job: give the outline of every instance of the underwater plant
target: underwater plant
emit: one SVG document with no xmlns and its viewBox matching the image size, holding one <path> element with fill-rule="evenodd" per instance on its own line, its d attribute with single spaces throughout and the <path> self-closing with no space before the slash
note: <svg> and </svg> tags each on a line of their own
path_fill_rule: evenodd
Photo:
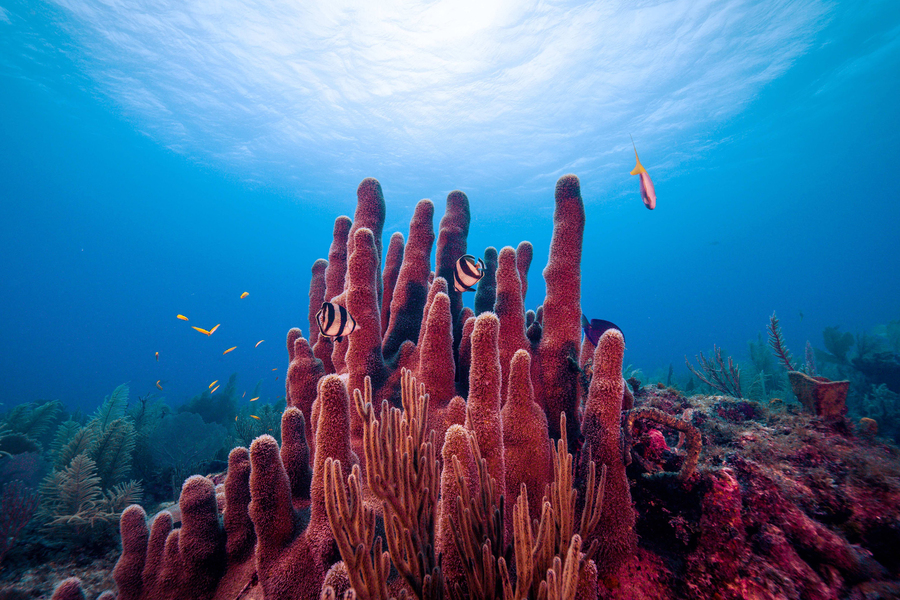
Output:
<svg viewBox="0 0 900 600">
<path fill-rule="evenodd" d="M 696 369 L 685 356 L 685 362 L 691 372 L 706 385 L 727 395 L 742 398 L 740 378 L 740 369 L 730 356 L 725 360 L 722 354 L 722 349 L 713 345 L 713 358 L 707 359 L 701 351 L 697 358 L 702 373 Z"/>
</svg>

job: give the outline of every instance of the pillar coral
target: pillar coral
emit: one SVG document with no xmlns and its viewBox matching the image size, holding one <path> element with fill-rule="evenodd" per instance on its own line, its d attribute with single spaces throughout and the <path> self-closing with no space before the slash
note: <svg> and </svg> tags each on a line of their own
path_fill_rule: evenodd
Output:
<svg viewBox="0 0 900 600">
<path fill-rule="evenodd" d="M 517 247 L 515 251 L 516 260 L 516 264 L 522 288 L 521 295 L 524 304 L 526 297 L 528 285 L 527 275 L 533 258 L 533 247 L 531 243 L 527 241 L 522 241 Z"/>
<path fill-rule="evenodd" d="M 383 354 L 390 362 L 395 363 L 401 346 L 405 340 L 417 341 L 428 290 L 428 279 L 431 272 L 430 257 L 434 239 L 433 223 L 434 205 L 430 200 L 424 199 L 417 204 L 410 224 L 409 239 L 405 247 L 403 259 L 394 291 L 390 309 L 391 317 L 383 342 Z"/>
<path fill-rule="evenodd" d="M 472 359 L 467 409 L 466 428 L 473 432 L 479 446 L 482 457 L 486 459 L 490 475 L 496 480 L 502 494 L 506 479 L 503 440 L 503 426 L 500 414 L 500 384 L 501 374 L 498 347 L 499 321 L 494 313 L 484 313 L 476 318 L 474 329 L 471 337 Z"/>
<path fill-rule="evenodd" d="M 119 590 L 118 599 L 123 600 L 140 600 L 141 595 L 142 575 L 146 559 L 149 531 L 146 522 L 146 514 L 143 508 L 138 505 L 130 505 L 122 514 L 120 518 L 120 528 L 122 548 L 122 553 L 113 570 L 113 577 Z"/>
<path fill-rule="evenodd" d="M 151 524 L 150 533 L 144 567 L 142 573 L 142 586 L 138 592 L 141 599 L 160 598 L 165 597 L 160 586 L 159 578 L 162 568 L 165 544 L 173 526 L 173 521 L 170 512 L 164 511 L 157 514 Z M 123 590 L 122 585 L 117 581 L 120 594 Z M 123 538 L 126 534 L 122 530 Z"/>
<path fill-rule="evenodd" d="M 461 314 L 463 307 L 462 296 L 461 292 L 456 292 L 453 285 L 456 261 L 462 256 L 466 254 L 467 246 L 467 239 L 471 218 L 468 198 L 463 192 L 456 190 L 448 194 L 445 213 L 440 222 L 436 254 L 436 276 L 444 278 L 448 283 L 449 289 L 448 293 L 451 303 L 451 315 L 453 323 L 454 346 L 453 344 L 454 357 L 458 357 L 458 351 L 462 337 L 462 329 L 465 322 Z"/>
<path fill-rule="evenodd" d="M 554 476 L 550 442 L 545 413 L 534 401 L 534 395 L 530 375 L 531 355 L 525 350 L 518 350 L 513 356 L 510 367 L 507 399 L 500 413 L 503 426 L 503 439 L 506 479 L 506 499 L 517 496 L 520 484 L 525 483 L 530 492 L 528 496 L 530 520 L 540 519 L 542 503 L 541 493 Z"/>
<path fill-rule="evenodd" d="M 287 344 L 289 352 L 289 364 L 286 379 L 286 405 L 301 410 L 306 420 L 305 438 L 311 441 L 314 437 L 312 414 L 312 406 L 317 394 L 318 381 L 327 373 L 321 360 L 315 357 L 309 343 L 303 338 L 299 329 L 293 328 L 288 332 Z M 311 444 L 311 452 L 315 446 Z"/>
<path fill-rule="evenodd" d="M 485 266 L 482 277 L 478 284 L 475 294 L 474 302 L 475 314 L 479 315 L 485 312 L 493 311 L 495 301 L 497 284 L 496 275 L 498 264 L 498 251 L 492 246 L 485 249 L 484 256 L 484 260 Z"/>
<path fill-rule="evenodd" d="M 506 400 L 510 368 L 510 362 L 514 354 L 519 350 L 530 350 L 531 345 L 525 335 L 525 317 L 522 299 L 520 276 L 517 266 L 516 251 L 509 247 L 504 247 L 499 254 L 499 267 L 496 274 L 497 288 L 494 311 L 500 321 L 499 342 L 500 346 L 499 352 L 502 375 L 501 386 L 501 398 Z"/>
<path fill-rule="evenodd" d="M 423 312 L 422 320 L 420 326 L 418 339 L 416 342 L 417 354 L 423 343 L 427 327 L 427 322 L 434 298 L 439 293 L 448 294 L 448 286 L 445 279 L 438 277 L 430 282 L 429 284 L 427 297 Z"/>
<path fill-rule="evenodd" d="M 374 238 L 377 275 L 373 286 L 377 293 L 377 301 L 380 315 L 380 305 L 382 297 L 382 287 L 381 270 L 383 225 L 385 221 L 386 207 L 380 183 L 375 178 L 366 178 L 359 185 L 357 191 L 357 207 L 347 241 L 347 256 L 352 257 L 357 241 L 355 234 L 361 228 L 370 229 Z"/>
<path fill-rule="evenodd" d="M 287 407 L 282 415 L 281 425 L 282 443 L 280 452 L 282 461 L 291 484 L 292 503 L 295 508 L 300 508 L 308 504 L 310 496 L 311 473 L 310 462 L 311 451 L 307 442 L 306 432 L 308 428 L 305 421 L 304 413 L 295 407 Z"/>
<path fill-rule="evenodd" d="M 565 411 L 570 449 L 573 453 L 579 437 L 577 411 L 580 394 L 580 385 L 576 368 L 581 337 L 580 268 L 585 215 L 578 177 L 566 174 L 557 181 L 555 193 L 556 207 L 554 214 L 554 227 L 548 261 L 543 273 L 546 284 L 546 296 L 543 304 L 542 331 L 532 375 L 537 397 L 542 398 L 552 439 L 559 439 L 559 413 Z"/>
<path fill-rule="evenodd" d="M 55 588 L 51 598 L 51 600 L 87 600 L 81 586 L 81 581 L 76 577 L 71 577 L 64 580 Z"/>
<path fill-rule="evenodd" d="M 349 260 L 345 297 L 346 307 L 357 323 L 357 330 L 347 337 L 348 346 L 346 360 L 349 375 L 347 388 L 351 390 L 364 388 L 364 380 L 367 376 L 371 378 L 373 390 L 379 392 L 387 379 L 388 373 L 382 355 L 380 317 L 380 307 L 376 293 L 375 281 L 379 278 L 379 256 L 372 231 L 367 228 L 360 228 L 353 234 L 354 250 Z M 362 437 L 362 424 L 358 413 L 350 410 L 353 436 L 358 438 Z"/>
<path fill-rule="evenodd" d="M 403 234 L 399 232 L 394 232 L 390 240 L 388 250 L 385 258 L 385 262 L 382 280 L 383 284 L 383 294 L 381 302 L 381 335 L 383 337 L 387 330 L 390 319 L 390 306 L 392 301 L 393 293 L 399 274 L 403 258 L 405 240 Z"/>
<path fill-rule="evenodd" d="M 602 335 L 593 357 L 593 375 L 585 408 L 582 428 L 585 449 L 589 447 L 591 456 L 598 466 L 606 464 L 607 470 L 603 509 L 595 535 L 599 543 L 597 565 L 603 575 L 613 573 L 634 554 L 636 548 L 635 515 L 621 450 L 621 414 L 625 383 L 621 375 L 624 352 L 624 339 L 620 331 L 611 328 Z M 591 539 L 586 539 L 584 543 L 590 543 Z"/>
<path fill-rule="evenodd" d="M 309 293 L 309 309 L 308 313 L 309 331 L 309 342 L 310 346 L 314 347 L 319 337 L 319 331 L 316 319 L 316 315 L 325 299 L 326 287 L 325 273 L 328 265 L 328 261 L 320 258 L 315 261 L 311 269 L 311 277 Z"/>
<path fill-rule="evenodd" d="M 443 466 L 441 474 L 440 506 L 435 543 L 435 552 L 443 557 L 441 565 L 445 582 L 465 580 L 466 567 L 455 543 L 453 531 L 458 530 L 460 525 L 456 513 L 456 503 L 462 492 L 453 465 L 455 460 L 460 464 L 462 476 L 472 493 L 479 489 L 478 470 L 470 447 L 469 438 L 470 433 L 463 426 L 454 424 L 449 427 L 446 433 L 441 453 Z"/>
<path fill-rule="evenodd" d="M 325 274 L 326 288 L 324 302 L 332 302 L 334 298 L 343 292 L 347 263 L 347 244 L 348 236 L 352 223 L 347 216 L 339 216 L 335 221 L 333 231 L 332 243 L 329 250 L 328 259 Z M 314 346 L 314 355 L 321 360 L 328 373 L 335 372 L 331 357 L 333 350 L 332 340 L 321 335 Z M 310 323 L 311 328 L 316 323 Z"/>
<path fill-rule="evenodd" d="M 475 316 L 467 316 L 462 329 L 461 340 L 458 353 L 459 357 L 458 362 L 458 367 L 457 390 L 459 394 L 467 396 L 469 387 L 471 360 L 471 335 L 475 325 Z"/>
<path fill-rule="evenodd" d="M 446 293 L 438 292 L 431 303 L 420 346 L 418 367 L 415 371 L 417 380 L 425 386 L 430 398 L 431 425 L 438 429 L 436 425 L 442 417 L 441 412 L 455 394 L 455 367 L 452 351 L 452 322 L 450 312 L 450 300 Z M 435 282 L 444 282 L 439 277 Z M 433 288 L 442 287 L 434 283 Z"/>
</svg>

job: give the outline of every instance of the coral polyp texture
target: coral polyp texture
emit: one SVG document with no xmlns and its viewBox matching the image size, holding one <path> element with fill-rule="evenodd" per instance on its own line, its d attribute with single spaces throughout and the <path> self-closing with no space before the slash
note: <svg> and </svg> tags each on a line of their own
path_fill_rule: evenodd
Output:
<svg viewBox="0 0 900 600">
<path fill-rule="evenodd" d="M 286 408 L 281 419 L 281 444 L 268 434 L 230 452 L 226 482 L 218 488 L 206 477 L 191 476 L 182 487 L 180 529 L 166 511 L 149 520 L 141 506 L 129 506 L 120 519 L 122 554 L 113 574 L 121 600 L 293 600 L 323 598 L 418 599 L 781 598 L 891 597 L 900 563 L 890 551 L 900 542 L 896 462 L 869 438 L 870 452 L 860 457 L 852 440 L 808 414 L 766 413 L 766 423 L 724 417 L 722 397 L 685 397 L 673 389 L 636 386 L 633 400 L 622 375 L 625 340 L 620 330 L 608 329 L 595 346 L 581 336 L 581 260 L 586 213 L 577 176 L 558 179 L 543 303 L 527 311 L 525 300 L 533 248 L 529 242 L 485 252 L 490 274 L 470 310 L 452 284 L 455 261 L 466 253 L 471 210 L 465 193 L 451 192 L 435 235 L 435 204 L 427 199 L 417 203 L 407 234 L 394 233 L 381 260 L 385 202 L 379 181 L 367 178 L 359 185 L 356 216 L 336 218 L 328 259 L 311 257 L 310 304 L 297 311 L 310 317 L 306 338 L 298 327 L 287 332 Z M 357 321 L 358 329 L 340 341 L 320 335 L 313 317 L 324 301 L 344 305 Z M 77 579 L 62 582 L 55 598 L 83 597 Z"/>
</svg>

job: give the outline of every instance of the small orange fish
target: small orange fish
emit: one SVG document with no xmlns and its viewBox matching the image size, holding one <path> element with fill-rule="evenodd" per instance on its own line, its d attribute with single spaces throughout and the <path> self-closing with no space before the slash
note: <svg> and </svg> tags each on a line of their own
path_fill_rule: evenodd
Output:
<svg viewBox="0 0 900 600">
<path fill-rule="evenodd" d="M 249 296 L 249 293 L 247 292 L 243 292 L 240 297 L 242 299 L 243 299 Z"/>
<path fill-rule="evenodd" d="M 238 420 L 238 416 L 236 414 L 235 418 L 235 422 L 239 421 Z"/>
<path fill-rule="evenodd" d="M 194 326 L 192 326 L 193 329 L 208 336 L 211 335 L 211 332 L 202 328 Z"/>
<path fill-rule="evenodd" d="M 249 415 L 253 418 L 259 420 L 261 420 L 260 417 L 259 417 L 255 415 Z"/>
<path fill-rule="evenodd" d="M 209 389 L 213 389 L 211 388 L 218 383 L 218 380 L 214 380 L 208 387 Z"/>
<path fill-rule="evenodd" d="M 246 391 L 242 394 L 242 398 L 246 396 Z"/>
<path fill-rule="evenodd" d="M 215 391 L 221 386 L 217 385 L 210 391 L 211 394 L 215 392 Z"/>
<path fill-rule="evenodd" d="M 159 360 L 159 353 L 158 351 L 156 352 L 155 353 L 156 362 L 160 361 Z"/>
<path fill-rule="evenodd" d="M 236 346 L 235 346 L 228 349 L 223 352 L 223 355 L 231 352 L 236 349 Z"/>
<path fill-rule="evenodd" d="M 185 316 L 181 314 L 177 314 L 176 317 L 176 318 L 184 321 L 188 321 L 189 320 L 188 317 Z"/>
<path fill-rule="evenodd" d="M 273 372 L 278 370 L 277 368 L 273 368 L 272 370 Z"/>
<path fill-rule="evenodd" d="M 636 149 L 632 138 L 633 145 L 636 158 L 636 167 L 629 173 L 632 175 L 640 175 L 640 192 L 643 202 L 648 209 L 653 210 L 656 205 L 656 197 L 654 185 L 648 173 L 639 160 Z"/>
<path fill-rule="evenodd" d="M 162 380 L 158 380 L 156 383 L 156 387 L 161 390 L 163 390 L 163 389 L 160 382 Z"/>
<path fill-rule="evenodd" d="M 248 400 L 251 402 L 255 401 L 259 399 L 259 397 L 255 397 Z"/>
<path fill-rule="evenodd" d="M 263 344 L 264 340 L 262 340 L 258 341 L 255 345 L 255 347 L 258 347 L 262 342 Z"/>
<path fill-rule="evenodd" d="M 211 335 L 217 330 L 220 325 L 221 324 L 217 324 L 216 326 L 212 328 L 209 332 L 209 335 Z"/>
</svg>

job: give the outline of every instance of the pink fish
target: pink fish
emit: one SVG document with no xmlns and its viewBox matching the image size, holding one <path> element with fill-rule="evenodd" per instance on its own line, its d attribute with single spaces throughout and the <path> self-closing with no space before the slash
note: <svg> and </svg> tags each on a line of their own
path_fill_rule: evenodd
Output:
<svg viewBox="0 0 900 600">
<path fill-rule="evenodd" d="M 643 202 L 648 209 L 653 210 L 656 205 L 656 196 L 653 183 L 649 175 L 646 170 L 640 162 L 632 137 L 633 146 L 635 150 L 636 162 L 636 167 L 629 173 L 632 175 L 640 175 L 640 191 Z"/>
</svg>

